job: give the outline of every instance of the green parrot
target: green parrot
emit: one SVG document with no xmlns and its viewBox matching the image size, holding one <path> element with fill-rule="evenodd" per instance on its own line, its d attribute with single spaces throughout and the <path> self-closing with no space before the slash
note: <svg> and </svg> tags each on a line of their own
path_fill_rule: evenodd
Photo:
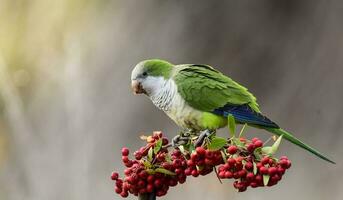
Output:
<svg viewBox="0 0 343 200">
<path fill-rule="evenodd" d="M 188 64 L 174 65 L 166 61 L 158 59 L 152 59 L 143 61 L 137 64 L 133 70 L 131 76 L 132 89 L 135 94 L 145 94 L 150 98 L 154 105 L 163 111 L 180 127 L 184 130 L 190 130 L 195 133 L 200 133 L 201 138 L 207 136 L 218 129 L 226 126 L 228 122 L 228 116 L 232 115 L 237 123 L 244 124 L 257 128 L 263 129 L 275 135 L 281 136 L 296 145 L 333 164 L 334 162 L 315 149 L 304 143 L 288 132 L 282 129 L 275 123 L 263 115 L 260 110 L 255 97 L 247 89 L 215 69 L 208 65 L 192 64 Z"/>
</svg>

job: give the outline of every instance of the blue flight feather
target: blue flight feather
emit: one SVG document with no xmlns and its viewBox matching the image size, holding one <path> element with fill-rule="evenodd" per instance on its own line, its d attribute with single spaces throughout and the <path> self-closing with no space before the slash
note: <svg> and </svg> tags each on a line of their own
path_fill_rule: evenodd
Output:
<svg viewBox="0 0 343 200">
<path fill-rule="evenodd" d="M 229 105 L 229 104 L 214 110 L 213 113 L 219 115 L 226 117 L 231 114 L 235 119 L 237 121 L 241 123 L 245 123 L 250 124 L 263 126 L 267 127 L 278 128 L 280 127 L 275 123 L 266 117 L 259 113 L 253 110 L 247 105 Z"/>
</svg>

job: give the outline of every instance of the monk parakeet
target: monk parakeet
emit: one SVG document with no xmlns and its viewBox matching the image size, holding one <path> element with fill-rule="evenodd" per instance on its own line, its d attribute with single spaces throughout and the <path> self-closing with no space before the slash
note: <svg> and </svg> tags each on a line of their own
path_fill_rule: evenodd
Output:
<svg viewBox="0 0 343 200">
<path fill-rule="evenodd" d="M 334 162 L 313 148 L 298 139 L 288 132 L 282 129 L 275 123 L 263 115 L 260 110 L 255 97 L 247 89 L 215 69 L 208 65 L 192 64 L 187 64 L 175 65 L 163 60 L 155 59 L 143 61 L 137 64 L 133 70 L 131 75 L 132 87 L 135 94 L 145 94 L 150 98 L 154 105 L 163 111 L 180 127 L 185 130 L 190 130 L 203 136 L 212 132 L 227 125 L 229 115 L 233 116 L 236 122 L 262 129 L 276 135 L 281 136 L 296 145 L 304 149 L 329 162 L 334 163 Z"/>
</svg>

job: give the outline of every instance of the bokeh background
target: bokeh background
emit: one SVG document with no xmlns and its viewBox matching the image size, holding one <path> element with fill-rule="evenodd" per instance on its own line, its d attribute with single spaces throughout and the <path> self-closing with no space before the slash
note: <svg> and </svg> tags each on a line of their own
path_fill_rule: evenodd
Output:
<svg viewBox="0 0 343 200">
<path fill-rule="evenodd" d="M 135 64 L 144 59 L 153 58 L 163 58 L 175 63 L 202 63 L 214 66 L 249 88 L 257 97 L 264 113 L 300 138 L 324 152 L 337 161 L 335 166 L 320 160 L 287 142 L 283 142 L 280 152 L 289 156 L 294 166 L 276 187 L 250 190 L 238 194 L 228 182 L 221 185 L 214 175 L 195 179 L 189 178 L 186 184 L 171 189 L 165 199 L 238 199 L 242 200 L 277 199 L 307 199 L 316 200 L 327 199 L 336 200 L 343 199 L 342 165 L 343 143 L 343 105 L 343 2 L 338 0 L 272 0 L 250 1 L 243 0 L 207 1 L 194 0 L 190 1 L 88 0 L 0 0 L 0 200 L 69 200 L 120 199 L 113 191 L 113 184 L 109 179 L 110 171 L 123 169 L 120 159 L 120 148 L 125 145 L 134 150 L 143 144 L 137 137 L 143 133 L 147 134 L 154 130 L 163 130 L 171 138 L 177 131 L 178 127 L 161 112 L 145 97 L 132 95 L 130 88 L 130 73 Z M 248 134 L 268 138 L 268 134 L 250 128 Z"/>
</svg>

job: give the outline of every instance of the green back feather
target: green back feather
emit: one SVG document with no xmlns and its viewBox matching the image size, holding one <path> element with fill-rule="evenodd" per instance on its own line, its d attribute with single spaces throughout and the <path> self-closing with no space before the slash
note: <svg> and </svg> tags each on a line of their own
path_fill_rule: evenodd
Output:
<svg viewBox="0 0 343 200">
<path fill-rule="evenodd" d="M 178 87 L 178 91 L 188 104 L 197 109 L 203 111 L 211 112 L 215 109 L 222 107 L 227 104 L 239 105 L 248 104 L 255 112 L 260 112 L 259 107 L 254 96 L 244 87 L 240 85 L 228 77 L 224 75 L 218 71 L 207 65 L 198 65 L 188 64 L 186 65 L 179 65 L 175 66 L 175 70 L 174 79 Z"/>
</svg>

